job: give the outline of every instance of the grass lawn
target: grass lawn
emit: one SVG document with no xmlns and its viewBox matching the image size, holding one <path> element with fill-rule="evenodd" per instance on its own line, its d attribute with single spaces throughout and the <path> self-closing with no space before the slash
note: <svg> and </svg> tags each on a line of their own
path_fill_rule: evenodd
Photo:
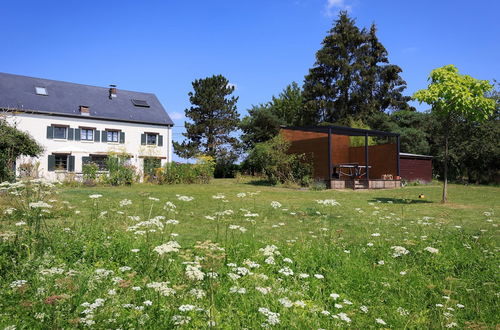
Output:
<svg viewBox="0 0 500 330">
<path fill-rule="evenodd" d="M 0 196 L 0 328 L 14 325 L 20 328 L 71 328 L 76 327 L 115 328 L 221 328 L 225 329 L 273 327 L 286 329 L 375 328 L 495 328 L 500 325 L 498 267 L 498 215 L 500 211 L 500 187 L 450 185 L 448 204 L 440 204 L 441 186 L 414 186 L 396 190 L 346 191 L 307 191 L 239 183 L 234 180 L 214 180 L 210 185 L 137 185 L 125 187 L 60 188 L 58 194 L 28 195 L 23 188 L 12 187 L 8 192 L 21 191 L 18 197 L 10 193 Z M 27 205 L 43 199 L 48 205 Z"/>
</svg>

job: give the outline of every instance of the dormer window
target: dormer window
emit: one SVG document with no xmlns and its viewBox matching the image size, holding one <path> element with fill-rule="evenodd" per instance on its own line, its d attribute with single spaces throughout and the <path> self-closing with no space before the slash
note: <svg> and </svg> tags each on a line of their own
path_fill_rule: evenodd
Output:
<svg viewBox="0 0 500 330">
<path fill-rule="evenodd" d="M 35 88 L 35 92 L 37 95 L 41 95 L 46 96 L 48 95 L 47 90 L 45 87 L 41 87 L 37 86 Z"/>
<path fill-rule="evenodd" d="M 131 99 L 132 102 L 134 106 L 139 107 L 143 107 L 148 108 L 150 107 L 148 103 L 146 102 L 148 101 L 137 99 Z"/>
</svg>

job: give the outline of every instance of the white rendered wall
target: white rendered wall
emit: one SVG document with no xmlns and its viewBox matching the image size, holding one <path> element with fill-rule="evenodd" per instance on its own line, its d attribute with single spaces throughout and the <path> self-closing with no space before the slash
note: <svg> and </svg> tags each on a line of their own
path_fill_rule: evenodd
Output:
<svg viewBox="0 0 500 330">
<path fill-rule="evenodd" d="M 81 174 L 82 168 L 82 157 L 92 154 L 102 154 L 112 152 L 125 152 L 133 157 L 129 160 L 139 171 L 143 170 L 143 157 L 161 157 L 162 165 L 172 160 L 172 128 L 165 126 L 92 119 L 84 117 L 77 118 L 24 113 L 19 113 L 8 116 L 7 120 L 21 130 L 27 132 L 44 147 L 44 153 L 36 159 L 26 158 L 19 158 L 16 165 L 28 161 L 38 161 L 40 165 L 39 175 L 50 180 L 62 180 L 65 174 L 60 171 L 48 171 L 48 155 L 55 153 L 69 153 L 75 157 L 75 174 Z M 47 139 L 47 126 L 68 124 L 70 128 L 79 128 L 79 126 L 90 127 L 102 132 L 108 129 L 120 130 L 125 133 L 125 143 L 83 141 L 52 139 Z M 141 145 L 141 133 L 157 133 L 163 136 L 163 147 L 145 145 Z"/>
</svg>

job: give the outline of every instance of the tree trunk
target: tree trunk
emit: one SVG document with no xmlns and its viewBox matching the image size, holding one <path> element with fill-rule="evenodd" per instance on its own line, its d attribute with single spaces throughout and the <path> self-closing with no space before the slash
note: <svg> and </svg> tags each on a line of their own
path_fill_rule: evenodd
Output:
<svg viewBox="0 0 500 330">
<path fill-rule="evenodd" d="M 444 182 L 442 196 L 442 203 L 446 203 L 447 201 L 447 186 L 448 166 L 448 157 L 449 159 L 448 150 L 448 133 L 446 133 L 445 140 L 445 150 L 444 169 Z"/>
</svg>

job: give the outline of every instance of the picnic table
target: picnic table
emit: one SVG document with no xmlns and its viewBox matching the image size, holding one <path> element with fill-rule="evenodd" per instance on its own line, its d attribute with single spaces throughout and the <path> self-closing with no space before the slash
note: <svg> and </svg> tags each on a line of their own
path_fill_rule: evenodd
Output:
<svg viewBox="0 0 500 330">
<path fill-rule="evenodd" d="M 340 179 L 342 175 L 345 176 L 349 177 L 351 179 L 362 178 L 360 177 L 366 176 L 366 168 L 370 169 L 371 167 L 372 166 L 360 165 L 357 163 L 345 163 L 343 164 L 338 164 L 334 165 L 334 169 L 333 174 L 335 178 L 336 175 Z"/>
</svg>

